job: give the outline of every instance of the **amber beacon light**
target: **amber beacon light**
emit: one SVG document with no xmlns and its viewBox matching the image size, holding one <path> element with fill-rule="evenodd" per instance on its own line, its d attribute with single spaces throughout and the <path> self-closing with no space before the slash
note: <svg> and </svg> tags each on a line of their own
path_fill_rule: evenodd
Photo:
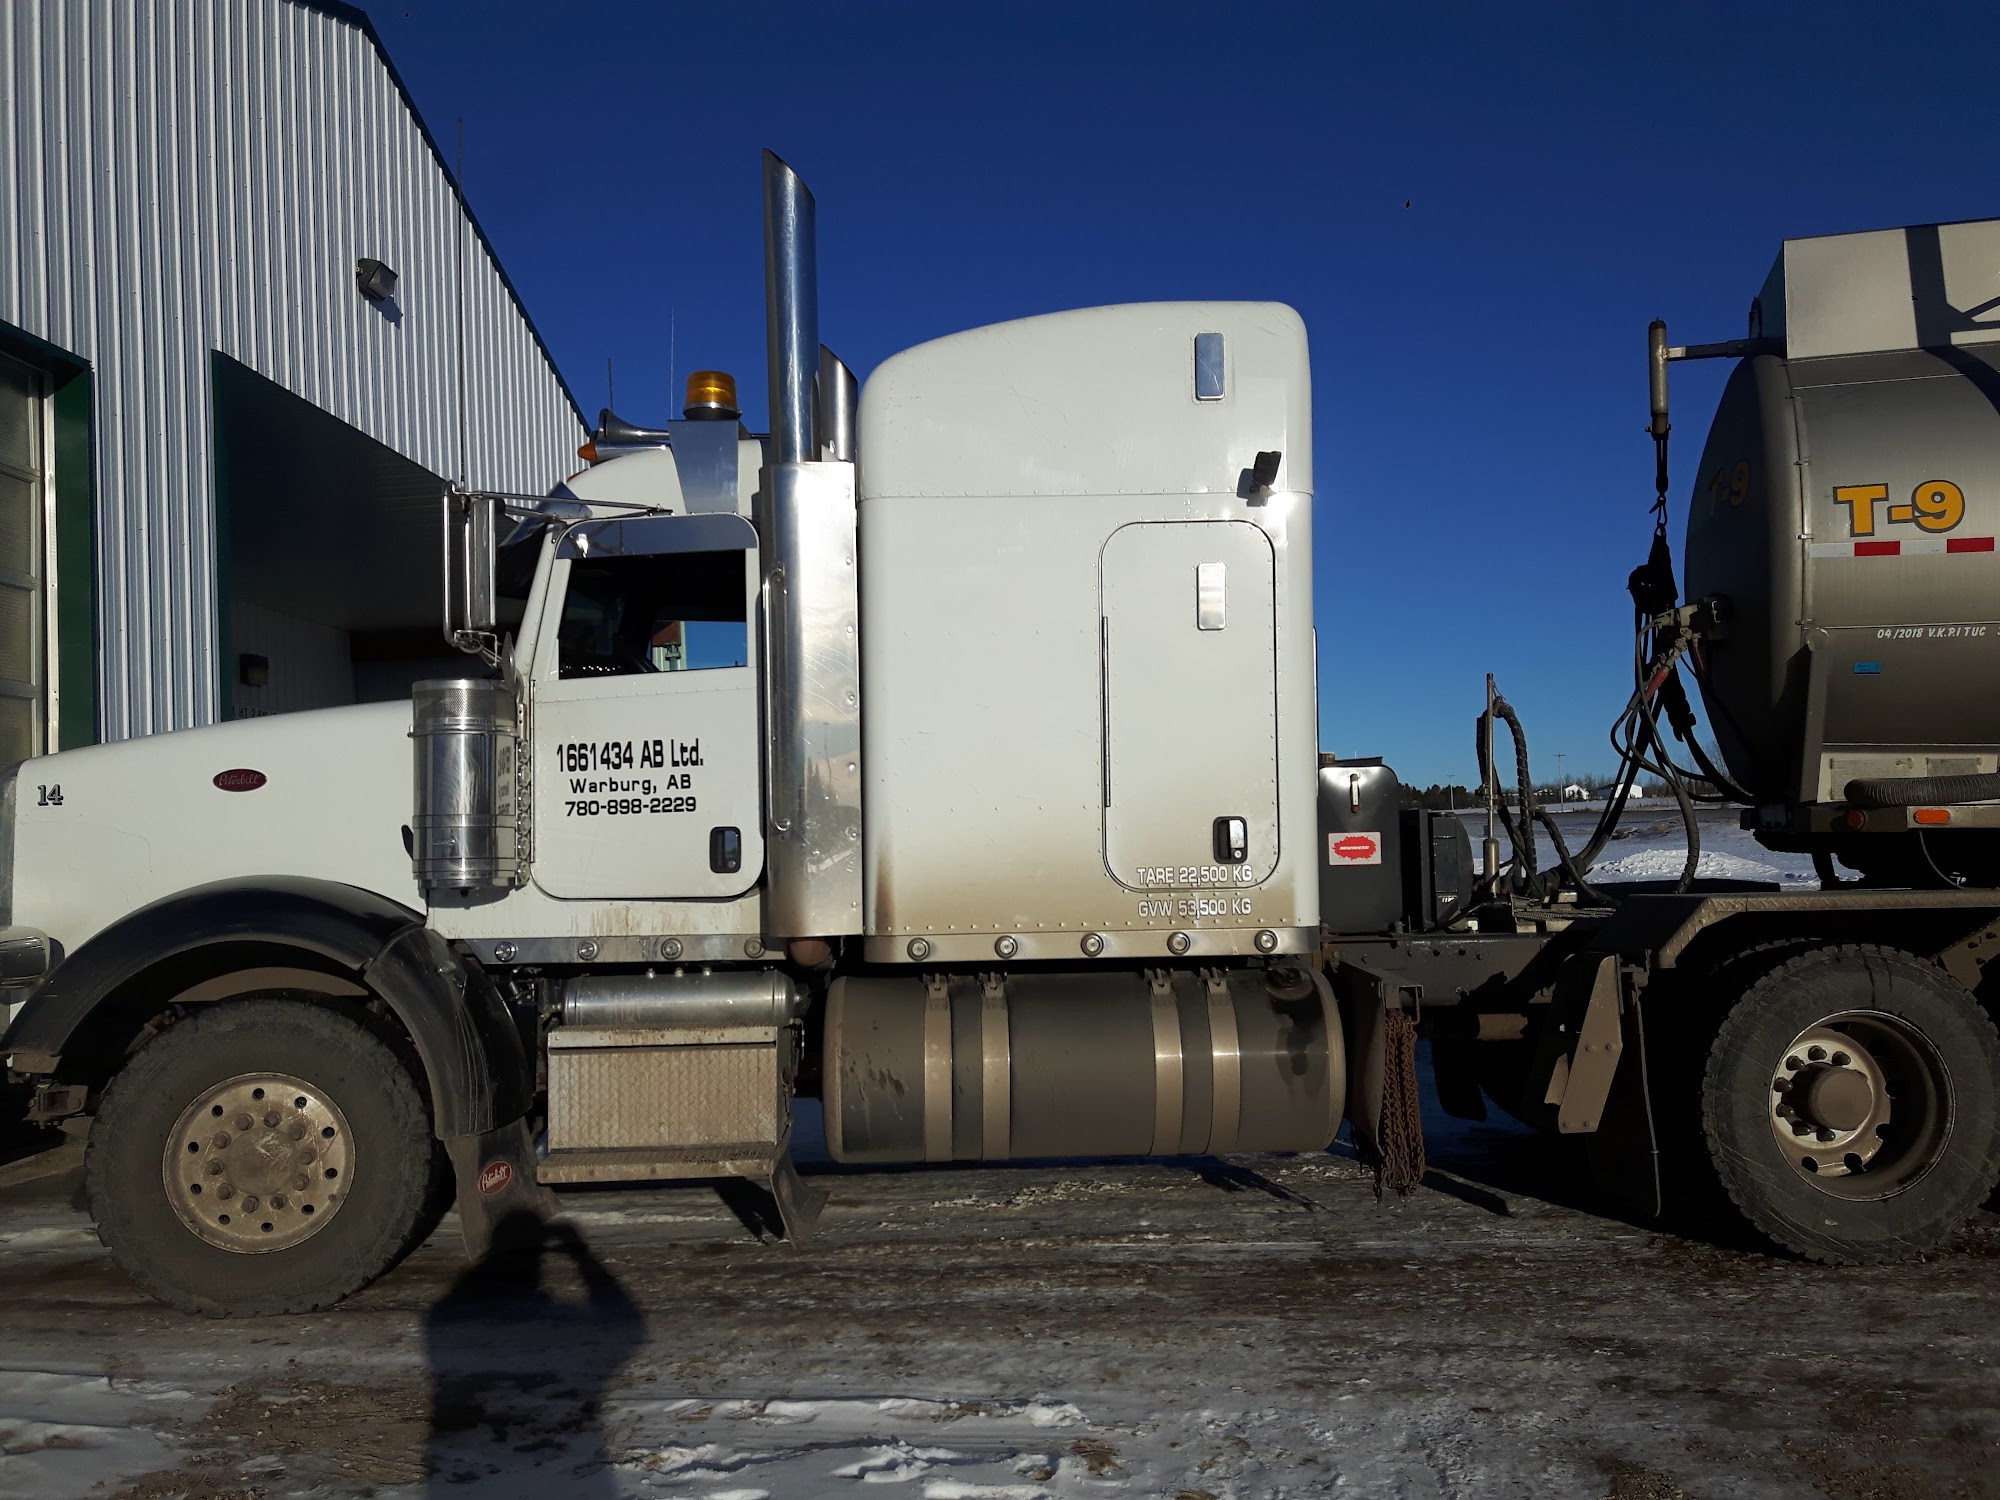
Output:
<svg viewBox="0 0 2000 1500">
<path fill-rule="evenodd" d="M 699 370 L 690 374 L 687 382 L 684 416 L 690 419 L 733 419 L 740 415 L 736 384 L 732 375 L 721 371 Z"/>
</svg>

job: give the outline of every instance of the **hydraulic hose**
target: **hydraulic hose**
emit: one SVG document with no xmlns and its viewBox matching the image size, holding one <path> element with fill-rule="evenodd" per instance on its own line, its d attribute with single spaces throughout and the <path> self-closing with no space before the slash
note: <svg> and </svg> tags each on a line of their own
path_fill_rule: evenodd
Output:
<svg viewBox="0 0 2000 1500">
<path fill-rule="evenodd" d="M 1515 747 L 1517 790 L 1521 815 L 1519 825 L 1503 803 L 1497 810 L 1515 853 L 1510 864 L 1510 885 L 1519 892 L 1546 900 L 1555 893 L 1538 874 L 1533 834 L 1537 821 L 1550 833 L 1560 866 L 1579 895 L 1596 902 L 1604 899 L 1586 883 L 1581 867 L 1573 860 L 1559 827 L 1534 797 L 1527 740 L 1520 718 L 1504 698 L 1493 699 L 1492 715 L 1507 725 Z M 1483 780 L 1492 773 L 1486 758 L 1486 714 L 1477 718 L 1477 746 Z"/>
</svg>

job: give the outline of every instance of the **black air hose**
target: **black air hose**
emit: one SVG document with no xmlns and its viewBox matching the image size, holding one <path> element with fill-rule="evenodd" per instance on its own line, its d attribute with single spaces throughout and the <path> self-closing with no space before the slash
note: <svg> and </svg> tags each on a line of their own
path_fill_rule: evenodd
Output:
<svg viewBox="0 0 2000 1500">
<path fill-rule="evenodd" d="M 1577 863 L 1572 858 L 1558 825 L 1534 800 L 1526 736 L 1517 714 L 1503 698 L 1495 697 L 1492 708 L 1493 715 L 1507 724 L 1516 748 L 1517 788 L 1522 814 L 1519 826 L 1503 804 L 1497 811 L 1515 852 L 1514 864 L 1521 873 L 1517 885 L 1524 893 L 1543 898 L 1550 894 L 1538 876 L 1534 843 L 1534 828 L 1538 821 L 1550 834 L 1560 865 L 1579 895 L 1596 902 L 1604 899 L 1587 884 Z M 1486 720 L 1483 714 L 1478 719 L 1478 750 L 1483 780 L 1492 773 L 1486 759 Z"/>
<path fill-rule="evenodd" d="M 1846 801 L 1863 808 L 1896 808 L 1927 804 L 1939 805 L 2000 800 L 2000 773 L 1907 778 L 1868 778 L 1848 781 L 1844 790 Z"/>
<path fill-rule="evenodd" d="M 1675 661 L 1661 685 L 1658 695 L 1675 736 L 1692 751 L 1702 777 L 1717 789 L 1717 795 L 1696 800 L 1750 804 L 1755 801 L 1720 768 L 1715 765 L 1699 741 L 1694 713 L 1679 675 L 1679 662 Z"/>
</svg>

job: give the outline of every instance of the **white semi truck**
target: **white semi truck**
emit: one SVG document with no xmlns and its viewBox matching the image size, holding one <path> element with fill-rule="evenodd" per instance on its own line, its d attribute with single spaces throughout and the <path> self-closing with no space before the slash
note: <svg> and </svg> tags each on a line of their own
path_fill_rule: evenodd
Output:
<svg viewBox="0 0 2000 1500">
<path fill-rule="evenodd" d="M 1459 821 L 1398 813 L 1393 774 L 1375 762 L 1320 764 L 1311 563 L 1312 451 L 1306 331 L 1289 307 L 1220 301 L 1060 312 L 936 340 L 885 362 L 865 389 L 817 342 L 811 194 L 781 161 L 765 158 L 771 434 L 744 432 L 727 377 L 697 376 L 685 420 L 653 432 L 605 418 L 585 469 L 550 497 L 445 495 L 446 631 L 469 668 L 402 701 L 240 722 L 48 756 L 4 773 L 0 974 L 24 999 L 2 1045 L 39 1121 L 89 1119 L 88 1195 L 104 1241 L 145 1288 L 211 1315 L 325 1307 L 392 1267 L 456 1198 L 472 1254 L 512 1215 L 548 1213 L 552 1185 L 742 1177 L 768 1184 L 791 1231 L 807 1232 L 822 1201 L 790 1168 L 791 1101 L 818 1095 L 830 1153 L 852 1163 L 1323 1150 L 1344 1119 L 1399 1186 L 1422 1170 L 1411 1047 L 1428 1032 L 1447 1106 L 1482 1111 L 1480 1088 L 1525 1118 L 1594 1137 L 1610 1176 L 1657 1211 L 1662 1140 L 1718 1165 L 1727 1194 L 1766 1236 L 1823 1259 L 1875 1259 L 1937 1242 L 2000 1174 L 1994 1027 L 1979 997 L 2000 903 L 1981 890 L 1677 893 L 1596 906 L 1597 892 L 1536 886 L 1531 863 L 1475 879 Z M 1666 654 L 1702 621 L 1672 603 L 1651 625 Z"/>
</svg>

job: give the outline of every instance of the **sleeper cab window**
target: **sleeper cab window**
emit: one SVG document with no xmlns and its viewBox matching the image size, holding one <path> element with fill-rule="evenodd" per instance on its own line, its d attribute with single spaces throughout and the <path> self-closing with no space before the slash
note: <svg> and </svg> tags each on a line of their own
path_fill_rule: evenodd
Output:
<svg viewBox="0 0 2000 1500">
<path fill-rule="evenodd" d="M 577 557 L 572 563 L 559 630 L 559 675 L 563 680 L 748 666 L 749 661 L 745 553 L 739 550 Z"/>
</svg>

